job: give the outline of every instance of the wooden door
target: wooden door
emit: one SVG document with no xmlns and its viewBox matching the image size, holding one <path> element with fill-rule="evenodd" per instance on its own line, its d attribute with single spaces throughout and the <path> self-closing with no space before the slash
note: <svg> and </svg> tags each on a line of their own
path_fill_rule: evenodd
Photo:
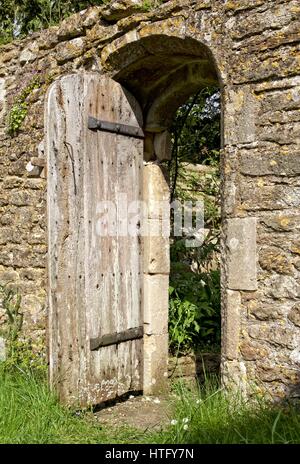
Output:
<svg viewBox="0 0 300 464">
<path fill-rule="evenodd" d="M 124 203 L 120 206 L 120 198 L 128 204 L 141 199 L 143 155 L 142 124 L 142 113 L 134 97 L 112 79 L 92 73 L 65 76 L 55 82 L 49 90 L 46 109 L 46 148 L 48 163 L 48 251 L 49 293 L 49 357 L 51 383 L 56 386 L 62 399 L 68 403 L 95 404 L 120 396 L 130 391 L 142 391 L 142 330 L 141 293 L 142 274 L 140 237 L 117 232 L 113 235 L 103 235 L 103 201 L 108 201 L 115 209 L 117 223 L 126 217 Z M 111 130 L 91 129 L 96 119 L 107 122 Z M 119 123 L 125 126 L 115 127 L 112 123 Z M 135 218 L 137 229 L 140 218 Z"/>
</svg>

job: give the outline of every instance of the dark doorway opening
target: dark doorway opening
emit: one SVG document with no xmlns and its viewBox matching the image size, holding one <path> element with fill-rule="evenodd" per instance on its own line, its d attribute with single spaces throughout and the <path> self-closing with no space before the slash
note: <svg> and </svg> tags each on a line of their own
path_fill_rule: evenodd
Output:
<svg viewBox="0 0 300 464">
<path fill-rule="evenodd" d="M 220 92 L 216 85 L 202 88 L 178 108 L 170 128 L 173 144 L 172 157 L 168 164 L 170 179 L 171 202 L 178 201 L 184 205 L 185 212 L 189 202 L 203 206 L 203 229 L 194 246 L 187 246 L 187 240 L 195 239 L 196 226 L 194 216 L 192 230 L 184 227 L 182 236 L 171 235 L 170 242 L 171 267 L 169 297 L 169 344 L 173 377 L 189 377 L 196 376 L 201 383 L 208 374 L 219 375 L 221 343 L 221 302 L 220 279 L 220 240 L 221 210 L 220 185 L 221 113 Z M 175 221 L 173 215 L 170 222 Z M 174 226 L 170 230 L 174 232 Z"/>
</svg>

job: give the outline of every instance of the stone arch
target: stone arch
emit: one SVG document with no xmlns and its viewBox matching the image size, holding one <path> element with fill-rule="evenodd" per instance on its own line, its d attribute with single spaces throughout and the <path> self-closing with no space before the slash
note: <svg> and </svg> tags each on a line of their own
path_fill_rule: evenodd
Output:
<svg viewBox="0 0 300 464">
<path fill-rule="evenodd" d="M 188 97 L 204 86 L 215 85 L 222 87 L 223 83 L 217 62 L 213 53 L 208 45 L 191 36 L 184 36 L 179 32 L 173 31 L 172 35 L 154 32 L 150 29 L 149 33 L 141 37 L 137 34 L 128 33 L 105 48 L 102 53 L 102 60 L 105 70 L 116 80 L 131 92 L 138 100 L 144 112 L 145 130 L 152 132 L 159 132 L 167 128 L 171 121 L 177 108 L 186 101 Z"/>
</svg>

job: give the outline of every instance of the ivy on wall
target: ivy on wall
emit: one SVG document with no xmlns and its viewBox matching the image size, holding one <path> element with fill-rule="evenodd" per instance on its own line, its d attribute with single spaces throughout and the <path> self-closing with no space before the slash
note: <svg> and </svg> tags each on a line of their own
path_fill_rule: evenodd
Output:
<svg viewBox="0 0 300 464">
<path fill-rule="evenodd" d="M 51 74 L 37 73 L 34 71 L 32 71 L 33 77 L 30 78 L 29 81 L 23 88 L 14 98 L 11 108 L 8 113 L 6 125 L 8 134 L 12 137 L 17 136 L 28 113 L 30 106 L 30 97 L 34 91 L 41 88 L 44 95 L 48 87 L 53 81 L 56 75 Z"/>
<path fill-rule="evenodd" d="M 8 119 L 7 124 L 8 133 L 12 136 L 16 135 L 20 129 L 23 122 L 27 114 L 29 105 L 27 99 L 30 95 L 34 89 L 38 89 L 41 84 L 39 76 L 35 76 L 25 88 L 21 92 L 16 98 L 10 111 L 8 115 Z"/>
<path fill-rule="evenodd" d="M 0 285 L 0 299 L 1 315 L 0 336 L 4 338 L 5 342 L 5 360 L 1 362 L 2 366 L 6 370 L 10 371 L 16 369 L 31 369 L 46 372 L 47 366 L 44 353 L 43 344 L 41 340 L 33 344 L 31 339 L 22 337 L 23 319 L 23 312 L 21 306 L 21 296 L 17 289 L 12 288 L 8 285 Z"/>
</svg>

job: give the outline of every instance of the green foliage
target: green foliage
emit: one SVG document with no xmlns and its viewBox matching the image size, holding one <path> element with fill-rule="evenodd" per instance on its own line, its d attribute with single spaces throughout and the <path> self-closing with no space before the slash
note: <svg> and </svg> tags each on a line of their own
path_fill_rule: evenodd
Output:
<svg viewBox="0 0 300 464">
<path fill-rule="evenodd" d="M 214 87 L 205 87 L 188 99 L 188 101 L 178 109 L 174 118 L 171 130 L 174 140 L 174 154 L 176 159 L 173 158 L 171 162 L 172 168 L 177 160 L 193 163 L 214 164 L 218 162 L 220 143 L 220 94 L 218 88 Z"/>
<path fill-rule="evenodd" d="M 218 238 L 220 227 L 220 172 L 219 168 L 220 162 L 220 94 L 216 88 L 204 88 L 178 109 L 171 128 L 173 140 L 173 148 L 172 159 L 169 164 L 171 192 L 171 196 L 182 201 L 203 199 L 205 206 L 204 215 L 205 227 L 212 230 L 213 234 L 209 236 L 210 243 Z M 199 164 L 209 166 L 208 170 L 201 173 L 189 170 L 188 165 Z"/>
<path fill-rule="evenodd" d="M 141 9 L 146 12 L 150 11 L 155 8 L 159 6 L 163 3 L 163 0 L 144 0 Z"/>
<path fill-rule="evenodd" d="M 204 384 L 196 391 L 188 389 L 183 382 L 176 385 L 174 393 L 177 397 L 174 405 L 173 424 L 168 429 L 151 438 L 157 442 L 172 444 L 295 444 L 300 442 L 300 422 L 299 405 L 290 403 L 270 403 L 264 398 L 260 398 L 254 395 L 250 401 L 235 392 L 230 393 L 221 388 L 216 378 L 207 378 Z"/>
<path fill-rule="evenodd" d="M 217 349 L 220 345 L 220 273 L 218 269 L 219 240 L 221 220 L 220 213 L 220 181 L 219 164 L 220 142 L 220 111 L 219 94 L 216 88 L 205 88 L 189 99 L 187 103 L 178 109 L 171 129 L 174 143 L 172 160 L 169 164 L 170 172 L 172 197 L 183 201 L 188 200 L 193 201 L 202 199 L 204 203 L 204 227 L 208 232 L 201 247 L 186 247 L 185 242 L 187 237 L 171 237 L 171 263 L 169 317 L 170 349 L 172 353 Z M 188 168 L 194 164 L 202 164 L 210 166 L 207 170 L 202 172 Z"/>
<path fill-rule="evenodd" d="M 12 371 L 16 369 L 31 369 L 39 371 L 46 371 L 47 367 L 43 354 L 43 346 L 38 346 L 37 341 L 34 345 L 30 338 L 21 338 L 21 332 L 23 324 L 23 313 L 21 310 L 21 297 L 17 290 L 1 285 L 0 288 L 0 294 L 1 304 L 7 320 L 1 329 L 0 335 L 4 337 L 6 344 L 6 360 L 1 362 L 2 367 L 7 371 Z"/>
<path fill-rule="evenodd" d="M 177 263 L 177 275 L 174 270 L 171 276 L 169 314 L 169 335 L 170 351 L 174 354 L 184 353 L 192 351 L 199 351 L 202 349 L 218 349 L 220 342 L 220 284 L 219 271 L 212 271 L 209 273 L 196 274 L 180 268 L 180 263 Z"/>
<path fill-rule="evenodd" d="M 107 426 L 103 427 L 94 419 L 92 411 L 77 411 L 65 407 L 60 404 L 56 395 L 49 388 L 43 376 L 20 370 L 12 372 L 3 371 L 0 364 L 0 443 L 29 444 L 52 444 L 61 443 L 65 444 L 88 443 L 98 444 L 103 443 L 130 443 L 135 440 L 135 435 L 140 437 L 144 434 L 128 427 L 122 427 L 110 431 Z"/>
<path fill-rule="evenodd" d="M 250 402 L 235 394 L 231 394 L 222 390 L 216 381 L 207 379 L 204 385 L 197 391 L 188 390 L 182 383 L 175 385 L 170 408 L 172 424 L 159 430 L 138 430 L 131 427 L 103 425 L 95 419 L 92 410 L 83 411 L 67 408 L 60 404 L 55 394 L 50 390 L 44 378 L 25 371 L 4 372 L 0 367 L 0 443 L 15 444 L 87 444 L 142 443 L 165 444 L 271 444 L 300 443 L 300 421 L 299 408 L 290 404 L 268 404 L 265 400 L 254 399 Z"/>
<path fill-rule="evenodd" d="M 29 106 L 27 99 L 30 95 L 34 89 L 38 89 L 41 85 L 41 81 L 39 76 L 35 76 L 16 98 L 12 107 L 9 113 L 7 122 L 8 132 L 11 136 L 15 136 L 21 128 L 23 122 L 27 115 Z"/>
<path fill-rule="evenodd" d="M 105 0 L 85 0 L 81 1 L 69 0 L 2 0 L 0 7 L 0 29 L 1 43 L 5 43 L 42 28 L 46 28 L 50 26 L 58 23 L 71 14 L 82 10 L 90 6 L 101 5 L 108 2 Z"/>
<path fill-rule="evenodd" d="M 3 309 L 7 318 L 6 330 L 2 330 L 1 333 L 5 338 L 7 343 L 7 356 L 9 357 L 13 356 L 14 346 L 17 340 L 22 327 L 23 321 L 23 314 L 20 309 L 21 303 L 21 298 L 17 291 L 6 286 L 0 286 L 0 296 Z"/>
<path fill-rule="evenodd" d="M 13 105 L 13 106 L 9 114 L 8 121 L 8 133 L 13 136 L 14 135 L 18 132 L 23 122 L 26 117 L 28 109 L 28 106 L 26 102 L 18 102 Z"/>
<path fill-rule="evenodd" d="M 43 352 L 45 348 L 43 343 L 40 341 L 37 345 L 37 342 L 34 343 L 30 338 L 23 339 L 19 338 L 9 345 L 9 354 L 6 360 L 2 362 L 4 370 L 8 372 L 12 372 L 20 369 L 25 370 L 29 370 L 36 373 L 46 373 L 48 369 L 47 363 L 45 361 L 45 357 Z"/>
</svg>

